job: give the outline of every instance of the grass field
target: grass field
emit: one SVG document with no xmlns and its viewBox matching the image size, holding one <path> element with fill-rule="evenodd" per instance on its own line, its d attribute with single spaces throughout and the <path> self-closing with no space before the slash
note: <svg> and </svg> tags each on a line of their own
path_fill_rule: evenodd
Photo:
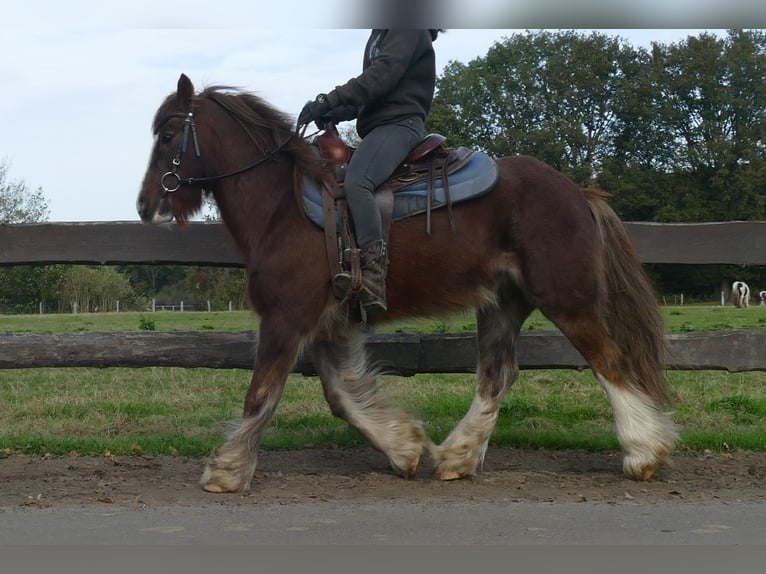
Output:
<svg viewBox="0 0 766 574">
<path fill-rule="evenodd" d="M 149 328 L 159 331 L 230 330 L 256 330 L 258 325 L 257 317 L 249 311 L 179 312 L 164 311 L 159 312 L 82 313 L 78 314 L 14 315 L 0 315 L 0 332 L 17 333 L 50 333 L 135 331 Z M 766 307 L 754 306 L 747 309 L 738 309 L 716 305 L 662 306 L 663 314 L 668 332 L 706 331 L 739 328 L 766 328 Z M 453 314 L 441 320 L 430 318 L 408 320 L 380 328 L 380 332 L 403 331 L 413 333 L 464 332 L 476 330 L 475 318 L 471 312 Z M 525 323 L 524 329 L 554 329 L 552 323 L 536 310 Z"/>
<path fill-rule="evenodd" d="M 221 442 L 227 422 L 238 419 L 251 372 L 242 370 L 151 368 L 137 369 L 0 369 L 0 454 L 17 452 L 62 454 L 147 453 L 202 457 Z M 494 444 L 552 448 L 617 449 L 609 402 L 589 371 L 559 370 L 524 370 L 505 401 L 493 440 Z M 670 371 L 666 374 L 676 401 L 673 417 L 682 429 L 682 445 L 690 448 L 718 450 L 737 449 L 766 450 L 766 372 L 728 374 L 720 371 Z M 25 316 L 0 316 L 0 332 L 94 332 L 138 330 L 151 327 L 164 331 L 257 329 L 257 320 L 248 312 L 166 312 Z M 340 446 L 363 444 L 359 436 L 329 413 L 317 378 L 291 375 L 278 411 L 263 440 L 264 448 L 294 448 L 330 444 Z M 467 411 L 473 394 L 473 376 L 428 374 L 411 377 L 382 376 L 380 384 L 392 403 L 419 414 L 433 440 L 440 441 Z M 663 307 L 668 332 L 708 331 L 735 328 L 762 328 L 766 322 L 766 307 L 737 308 L 712 306 Z M 418 333 L 470 331 L 476 328 L 472 314 L 460 314 L 444 320 L 418 320 L 390 326 L 384 330 Z M 553 326 L 537 313 L 526 322 L 525 329 L 549 329 Z"/>
</svg>

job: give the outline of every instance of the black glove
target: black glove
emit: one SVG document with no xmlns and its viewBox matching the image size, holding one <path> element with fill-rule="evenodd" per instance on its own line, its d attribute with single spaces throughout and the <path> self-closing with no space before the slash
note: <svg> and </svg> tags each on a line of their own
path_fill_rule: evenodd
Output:
<svg viewBox="0 0 766 574">
<path fill-rule="evenodd" d="M 331 107 L 325 94 L 319 94 L 314 101 L 309 101 L 305 104 L 298 117 L 297 125 L 298 129 L 309 124 L 310 122 L 314 121 L 319 129 L 323 129 L 324 123 L 320 120 L 330 112 Z"/>
</svg>

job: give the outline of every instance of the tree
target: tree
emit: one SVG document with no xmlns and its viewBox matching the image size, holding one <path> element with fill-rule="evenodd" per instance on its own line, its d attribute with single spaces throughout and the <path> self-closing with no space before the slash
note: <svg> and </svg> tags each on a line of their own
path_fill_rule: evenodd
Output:
<svg viewBox="0 0 766 574">
<path fill-rule="evenodd" d="M 658 221 L 715 221 L 739 219 L 763 219 L 766 215 L 766 165 L 766 82 L 766 34 L 762 31 L 730 30 L 726 39 L 704 34 L 670 46 L 654 45 L 652 55 L 656 87 L 657 114 L 651 128 L 653 133 L 669 144 L 673 152 L 666 171 L 673 174 L 674 188 L 663 199 L 664 208 L 657 213 Z"/>
<path fill-rule="evenodd" d="M 126 275 L 120 273 L 113 267 L 106 266 L 96 267 L 76 265 L 68 267 L 67 271 L 61 282 L 60 295 L 73 312 L 78 311 L 89 312 L 95 310 L 106 312 L 116 310 L 116 301 L 135 299 L 135 293 Z"/>
<path fill-rule="evenodd" d="M 762 31 L 731 30 L 725 39 L 703 34 L 669 46 L 655 44 L 637 86 L 640 96 L 625 107 L 632 120 L 616 142 L 616 162 L 601 176 L 599 183 L 614 192 L 621 207 L 641 203 L 654 206 L 642 216 L 655 221 L 708 221 L 766 219 L 766 87 L 766 34 Z M 648 185 L 623 177 L 627 173 L 638 174 Z M 628 194 L 638 194 L 633 200 L 620 197 Z M 622 216 L 635 215 L 636 211 L 620 212 Z"/>
<path fill-rule="evenodd" d="M 0 159 L 0 224 L 8 224 L 37 222 L 46 220 L 49 214 L 47 202 L 44 196 L 42 187 L 32 191 L 24 180 L 10 180 L 9 175 L 9 165 L 7 161 Z"/>
<path fill-rule="evenodd" d="M 202 308 L 209 302 L 217 309 L 227 309 L 230 302 L 237 309 L 245 308 L 247 303 L 247 274 L 245 269 L 238 268 L 188 267 L 185 270 L 185 284 L 187 296 L 184 301 L 193 301 Z"/>
<path fill-rule="evenodd" d="M 0 159 L 0 224 L 17 224 L 44 221 L 48 216 L 48 206 L 41 187 L 32 191 L 24 180 L 12 180 L 9 176 L 9 163 Z M 44 268 L 31 266 L 16 266 L 12 267 L 0 267 L 0 309 L 28 312 L 33 311 L 41 300 L 45 287 L 44 281 L 49 274 Z"/>
<path fill-rule="evenodd" d="M 587 37 L 576 32 L 516 34 L 491 47 L 485 57 L 475 59 L 467 65 L 451 62 L 437 82 L 437 92 L 427 129 L 447 134 L 453 144 L 478 147 L 495 156 L 523 153 L 535 156 L 569 175 L 582 185 L 590 185 L 606 158 L 613 154 L 613 138 L 619 127 L 620 118 L 616 104 L 630 88 L 641 68 L 637 63 L 643 54 L 618 39 L 596 32 Z"/>
</svg>

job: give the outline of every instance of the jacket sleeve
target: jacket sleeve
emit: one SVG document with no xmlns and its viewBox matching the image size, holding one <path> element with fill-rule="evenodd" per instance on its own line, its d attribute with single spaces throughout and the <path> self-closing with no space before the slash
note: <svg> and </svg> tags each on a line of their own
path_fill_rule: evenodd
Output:
<svg viewBox="0 0 766 574">
<path fill-rule="evenodd" d="M 393 90 L 407 69 L 419 43 L 419 36 L 423 30 L 389 30 L 383 40 L 378 57 L 358 76 L 339 86 L 327 94 L 328 101 L 333 108 L 343 105 L 349 105 L 359 107 Z"/>
<path fill-rule="evenodd" d="M 331 109 L 330 113 L 335 122 L 347 121 L 352 120 L 357 118 L 360 110 L 360 106 L 350 105 L 341 105 Z"/>
</svg>

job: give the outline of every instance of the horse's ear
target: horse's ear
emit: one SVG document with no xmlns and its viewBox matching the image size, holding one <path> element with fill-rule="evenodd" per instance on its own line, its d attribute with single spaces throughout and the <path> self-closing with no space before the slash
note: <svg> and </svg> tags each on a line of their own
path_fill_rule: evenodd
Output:
<svg viewBox="0 0 766 574">
<path fill-rule="evenodd" d="M 176 99 L 178 106 L 182 109 L 188 109 L 191 104 L 191 99 L 194 94 L 194 88 L 192 82 L 186 75 L 182 73 L 179 78 L 177 86 Z"/>
</svg>

